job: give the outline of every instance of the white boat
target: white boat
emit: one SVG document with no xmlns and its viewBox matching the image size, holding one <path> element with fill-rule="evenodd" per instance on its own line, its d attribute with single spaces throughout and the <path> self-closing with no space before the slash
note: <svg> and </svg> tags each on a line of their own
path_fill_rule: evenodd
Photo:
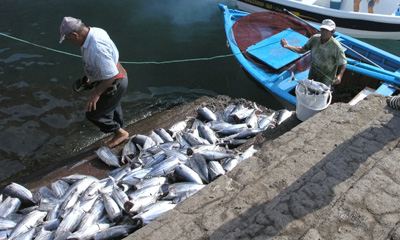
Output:
<svg viewBox="0 0 400 240">
<path fill-rule="evenodd" d="M 325 19 L 331 19 L 336 23 L 338 32 L 352 37 L 359 38 L 388 39 L 400 40 L 400 13 L 399 8 L 400 0 L 382 0 L 375 4 L 374 9 L 374 13 L 368 13 L 368 5 L 367 0 L 362 0 L 360 4 L 360 9 L 358 13 L 353 11 L 354 0 L 237 0 L 237 4 L 239 9 L 249 13 L 268 11 L 283 12 L 285 9 L 291 12 L 309 22 L 320 24 Z"/>
</svg>

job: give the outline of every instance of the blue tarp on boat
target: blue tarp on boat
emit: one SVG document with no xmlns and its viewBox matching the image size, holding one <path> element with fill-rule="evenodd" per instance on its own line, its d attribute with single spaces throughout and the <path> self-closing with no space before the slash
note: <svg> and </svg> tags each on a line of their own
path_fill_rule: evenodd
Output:
<svg viewBox="0 0 400 240">
<path fill-rule="evenodd" d="M 285 38 L 290 45 L 295 46 L 304 46 L 308 39 L 308 38 L 301 34 L 296 32 L 289 28 L 279 33 L 261 41 L 251 46 L 246 49 L 247 52 L 261 61 L 275 69 L 279 69 L 284 66 L 290 63 L 299 58 L 305 54 L 299 54 L 287 49 L 283 48 L 280 43 L 281 39 Z"/>
</svg>

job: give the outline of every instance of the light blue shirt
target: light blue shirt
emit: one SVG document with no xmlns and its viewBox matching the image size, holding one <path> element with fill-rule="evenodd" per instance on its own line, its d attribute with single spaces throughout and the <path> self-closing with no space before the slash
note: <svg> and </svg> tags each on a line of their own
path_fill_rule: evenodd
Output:
<svg viewBox="0 0 400 240">
<path fill-rule="evenodd" d="M 114 43 L 110 38 L 106 31 L 102 29 L 94 27 L 91 27 L 87 37 L 81 49 L 82 59 L 84 64 L 84 68 L 86 75 L 92 82 L 109 79 L 115 76 L 119 73 L 117 66 L 118 61 L 119 57 L 119 53 Z"/>
</svg>

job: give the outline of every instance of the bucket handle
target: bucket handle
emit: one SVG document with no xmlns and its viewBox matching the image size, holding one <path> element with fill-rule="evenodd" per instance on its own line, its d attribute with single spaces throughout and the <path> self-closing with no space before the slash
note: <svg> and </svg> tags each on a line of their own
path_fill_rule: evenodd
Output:
<svg viewBox="0 0 400 240">
<path fill-rule="evenodd" d="M 325 109 L 331 104 L 332 98 L 332 91 L 329 91 L 329 100 L 327 104 L 322 108 L 318 108 L 320 109 L 308 107 L 310 109 L 316 111 L 320 111 Z"/>
</svg>

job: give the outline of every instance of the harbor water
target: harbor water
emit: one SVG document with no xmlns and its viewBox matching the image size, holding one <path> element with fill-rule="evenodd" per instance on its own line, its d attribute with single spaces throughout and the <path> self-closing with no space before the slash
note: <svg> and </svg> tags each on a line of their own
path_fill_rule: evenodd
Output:
<svg viewBox="0 0 400 240">
<path fill-rule="evenodd" d="M 169 1 L 153 0 L 141 1 L 103 0 L 69 1 L 53 0 L 22 1 L 2 0 L 0 9 L 2 20 L 0 24 L 0 32 L 12 38 L 0 35 L 0 165 L 0 179 L 4 179 L 24 169 L 35 168 L 56 162 L 104 137 L 100 131 L 85 119 L 84 104 L 87 92 L 75 93 L 72 89 L 72 82 L 84 75 L 79 48 L 66 42 L 59 44 L 59 26 L 64 16 L 72 16 L 81 19 L 86 25 L 105 29 L 118 47 L 120 54 L 120 59 L 128 73 L 129 79 L 128 89 L 123 99 L 123 106 L 126 124 L 130 124 L 160 111 L 195 99 L 201 96 L 227 95 L 233 98 L 244 98 L 275 110 L 282 108 L 278 101 L 257 83 L 247 77 L 227 46 L 222 16 L 218 7 L 219 2 L 231 8 L 236 8 L 235 0 L 204 0 L 200 1 L 174 0 Z M 361 39 L 371 44 L 394 54 L 400 55 L 400 43 L 396 41 L 370 40 Z"/>
</svg>

